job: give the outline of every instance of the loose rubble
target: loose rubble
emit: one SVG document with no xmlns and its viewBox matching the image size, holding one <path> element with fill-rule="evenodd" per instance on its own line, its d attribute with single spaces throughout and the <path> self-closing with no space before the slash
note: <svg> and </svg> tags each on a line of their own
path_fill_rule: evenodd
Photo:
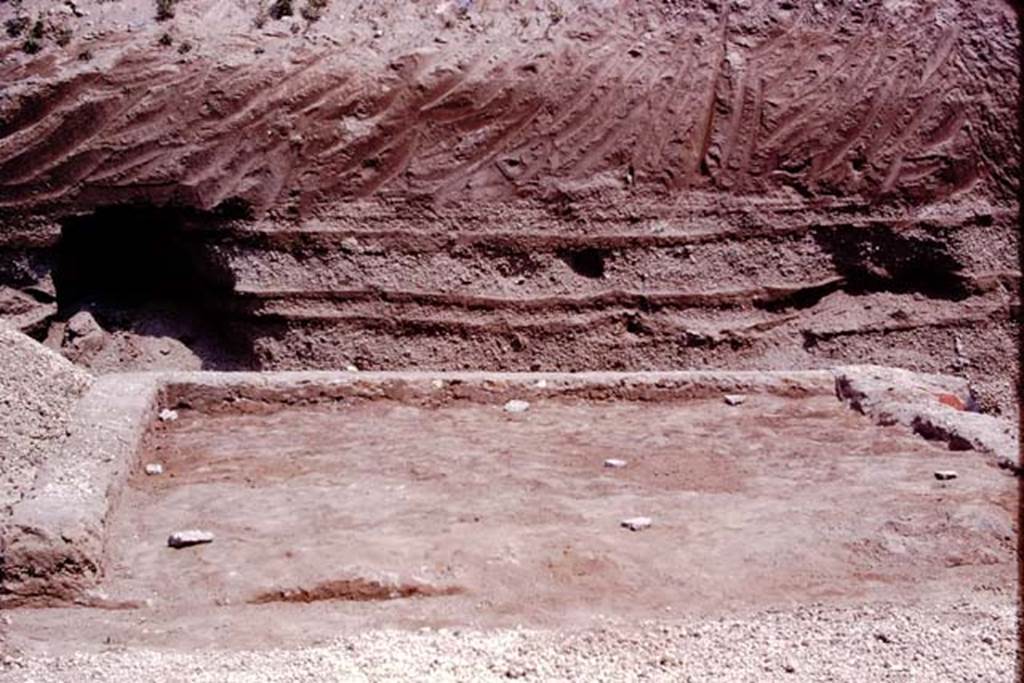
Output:
<svg viewBox="0 0 1024 683">
<path fill-rule="evenodd" d="M 149 463 L 145 465 L 144 471 L 147 475 L 151 476 L 155 476 L 163 474 L 164 470 L 163 466 L 158 463 Z"/>
<path fill-rule="evenodd" d="M 169 422 L 177 420 L 179 416 L 177 410 L 167 409 L 163 409 L 158 416 L 160 421 L 165 422 Z"/>
<path fill-rule="evenodd" d="M 320 644 L 269 651 L 207 646 L 180 651 L 152 646 L 109 647 L 66 656 L 14 653 L 0 661 L 0 680 L 51 682 L 89 680 L 134 683 L 139 680 L 166 681 L 188 680 L 196 682 L 290 680 L 400 681 L 407 680 L 496 682 L 525 672 L 525 681 L 755 681 L 991 681 L 1012 680 L 1016 645 L 1015 606 L 1011 602 L 993 606 L 925 608 L 882 605 L 869 610 L 858 607 L 804 607 L 713 619 L 690 617 L 678 621 L 645 623 L 639 626 L 613 625 L 564 633 L 533 628 L 514 630 L 445 629 L 401 630 L 361 630 Z M 873 636 L 877 628 L 906 632 L 896 648 L 879 643 Z M 978 647 L 984 628 L 998 633 L 990 646 Z"/>
<path fill-rule="evenodd" d="M 732 394 L 728 394 L 724 396 L 724 402 L 728 405 L 733 406 L 737 406 L 742 404 L 746 401 L 746 397 L 742 395 Z"/>
<path fill-rule="evenodd" d="M 215 537 L 211 532 L 195 529 L 175 532 L 170 535 L 167 542 L 168 546 L 172 548 L 183 548 L 196 545 L 212 543 Z"/>
<path fill-rule="evenodd" d="M 934 472 L 934 476 L 937 480 L 942 481 L 946 481 L 956 479 L 958 476 L 958 472 L 951 470 L 940 470 Z"/>
<path fill-rule="evenodd" d="M 89 374 L 58 354 L 11 327 L 0 316 L 0 518 L 7 506 L 15 503 L 28 493 L 36 476 L 38 466 L 58 456 L 68 435 L 68 429 L 73 407 L 93 381 Z"/>
</svg>

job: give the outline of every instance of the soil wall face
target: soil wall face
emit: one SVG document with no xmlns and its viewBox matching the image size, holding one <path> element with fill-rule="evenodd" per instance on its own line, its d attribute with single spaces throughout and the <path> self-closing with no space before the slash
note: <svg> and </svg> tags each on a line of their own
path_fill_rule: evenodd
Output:
<svg viewBox="0 0 1024 683">
<path fill-rule="evenodd" d="M 57 320 L 88 307 L 102 326 L 135 336 L 174 335 L 210 367 L 583 369 L 784 368 L 871 361 L 971 376 L 989 408 L 1012 405 L 1018 319 L 1019 33 L 1015 8 L 1006 2 L 646 2 L 600 3 L 462 2 L 290 4 L 204 1 L 167 3 L 173 16 L 157 21 L 157 2 L 82 2 L 64 11 L 27 0 L 0 6 L 4 21 L 29 19 L 23 33 L 2 39 L 0 129 L 0 303 L 43 336 L 54 317 L 30 312 L 57 303 Z M 85 224 L 122 260 L 134 258 L 124 235 L 153 228 L 154 207 L 182 268 L 156 268 L 188 294 L 146 283 L 151 301 L 109 301 L 109 287 L 83 293 L 81 280 L 60 273 L 62 230 Z M 205 353 L 213 338 L 230 341 L 231 353 Z M 160 258 L 150 242 L 138 258 Z"/>
</svg>

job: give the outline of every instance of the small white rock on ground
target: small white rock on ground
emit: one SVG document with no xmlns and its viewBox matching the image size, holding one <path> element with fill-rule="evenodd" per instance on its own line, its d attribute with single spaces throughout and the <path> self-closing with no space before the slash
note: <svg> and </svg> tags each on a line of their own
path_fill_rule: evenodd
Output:
<svg viewBox="0 0 1024 683">
<path fill-rule="evenodd" d="M 934 472 L 934 476 L 937 480 L 944 481 L 955 479 L 958 477 L 958 472 L 951 470 L 939 470 Z"/>
<path fill-rule="evenodd" d="M 168 546 L 172 548 L 182 548 L 201 544 L 212 543 L 214 539 L 214 534 L 207 531 L 195 529 L 174 532 L 170 535 L 167 542 Z"/>
<path fill-rule="evenodd" d="M 632 531 L 638 531 L 646 529 L 652 526 L 653 521 L 650 517 L 636 517 L 625 519 L 620 522 L 621 526 Z"/>
<path fill-rule="evenodd" d="M 609 468 L 616 469 L 623 468 L 627 466 L 627 461 L 621 459 L 612 458 L 604 460 L 604 467 Z"/>
<path fill-rule="evenodd" d="M 154 476 L 163 474 L 164 469 L 162 465 L 158 463 L 149 463 L 145 465 L 144 471 L 147 475 Z"/>
<path fill-rule="evenodd" d="M 561 632 L 523 629 L 483 631 L 469 629 L 409 630 L 366 630 L 314 647 L 241 651 L 228 648 L 173 650 L 132 646 L 62 655 L 11 655 L 0 660 L 0 682 L 103 681 L 113 683 L 184 681 L 199 683 L 327 680 L 338 681 L 503 681 L 518 675 L 528 681 L 652 681 L 660 683 L 718 681 L 855 682 L 868 681 L 1012 681 L 1017 640 L 1014 599 L 1008 594 L 997 600 L 955 601 L 918 608 L 882 604 L 847 608 L 811 606 L 731 617 L 650 622 L 632 625 L 605 619 L 590 629 Z"/>
<path fill-rule="evenodd" d="M 163 409 L 158 416 L 161 422 L 166 422 L 173 421 L 178 419 L 178 413 L 176 410 L 168 409 Z"/>
<path fill-rule="evenodd" d="M 746 401 L 746 397 L 742 395 L 734 394 L 726 394 L 723 398 L 724 402 L 728 405 L 733 406 L 737 406 L 742 404 Z"/>
<path fill-rule="evenodd" d="M 522 413 L 526 411 L 530 408 L 530 403 L 524 400 L 512 399 L 504 404 L 504 411 L 511 413 Z"/>
</svg>

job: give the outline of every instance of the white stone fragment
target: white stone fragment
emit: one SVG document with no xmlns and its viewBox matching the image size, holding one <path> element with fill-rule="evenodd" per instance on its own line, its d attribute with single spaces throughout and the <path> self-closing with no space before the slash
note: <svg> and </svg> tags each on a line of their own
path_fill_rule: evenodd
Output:
<svg viewBox="0 0 1024 683">
<path fill-rule="evenodd" d="M 548 385 L 547 380 L 543 379 L 539 379 L 535 384 L 536 387 L 542 389 L 547 388 Z"/>
<path fill-rule="evenodd" d="M 357 372 L 360 370 L 359 369 L 356 365 L 350 364 L 346 366 L 346 371 L 351 372 Z"/>
<path fill-rule="evenodd" d="M 651 527 L 653 522 L 651 518 L 647 517 L 636 517 L 623 520 L 622 519 L 621 526 L 632 531 L 639 531 Z"/>
<path fill-rule="evenodd" d="M 163 466 L 158 463 L 149 463 L 145 465 L 144 471 L 147 475 L 154 476 L 163 474 L 164 470 Z"/>
<path fill-rule="evenodd" d="M 522 413 L 526 411 L 530 408 L 530 403 L 524 400 L 512 399 L 507 402 L 504 406 L 504 411 L 511 413 Z"/>
<path fill-rule="evenodd" d="M 158 416 L 160 421 L 164 422 L 175 421 L 178 417 L 178 413 L 176 410 L 168 409 L 162 409 Z"/>
<path fill-rule="evenodd" d="M 724 397 L 724 402 L 728 405 L 732 406 L 736 406 L 740 405 L 745 402 L 746 398 L 745 396 L 734 394 L 726 394 Z"/>
<path fill-rule="evenodd" d="M 174 548 L 182 548 L 200 544 L 205 544 L 213 542 L 214 536 L 211 532 L 195 529 L 174 532 L 169 537 L 167 542 L 169 547 Z"/>
<path fill-rule="evenodd" d="M 620 459 L 611 458 L 604 460 L 604 467 L 617 469 L 626 467 L 627 461 Z"/>
<path fill-rule="evenodd" d="M 951 470 L 940 470 L 934 472 L 934 476 L 937 480 L 944 481 L 955 479 L 958 477 L 958 472 Z"/>
</svg>

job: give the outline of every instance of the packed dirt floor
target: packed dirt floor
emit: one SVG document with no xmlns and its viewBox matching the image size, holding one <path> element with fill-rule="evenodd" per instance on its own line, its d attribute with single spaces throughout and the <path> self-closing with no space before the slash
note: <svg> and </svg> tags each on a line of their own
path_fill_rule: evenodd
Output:
<svg viewBox="0 0 1024 683">
<path fill-rule="evenodd" d="M 556 399 L 534 402 L 524 413 L 509 413 L 499 405 L 456 403 L 432 408 L 382 400 L 210 415 L 188 410 L 151 433 L 142 462 L 164 466 L 159 476 L 136 472 L 119 502 L 110 526 L 108 573 L 87 607 L 8 610 L 4 646 L 21 655 L 3 670 L 9 679 L 60 679 L 67 671 L 129 681 L 132 670 L 182 680 L 229 674 L 256 680 L 300 674 L 393 677 L 616 679 L 618 674 L 668 680 L 713 676 L 751 680 L 790 674 L 808 680 L 852 680 L 863 665 L 893 680 L 1007 680 L 1013 665 L 1017 480 L 971 451 L 949 451 L 898 427 L 878 427 L 829 396 L 792 399 L 764 395 L 732 407 L 719 399 L 661 403 Z M 213 531 L 214 543 L 182 549 L 167 548 L 168 533 L 190 527 Z M 652 518 L 650 528 L 630 532 L 620 522 L 640 515 Z M 939 482 L 934 472 L 955 469 L 958 478 Z M 390 642 L 405 643 L 402 656 L 385 648 Z M 754 640 L 735 650 L 738 633 Z M 608 458 L 626 461 L 625 467 L 606 467 Z"/>
</svg>

